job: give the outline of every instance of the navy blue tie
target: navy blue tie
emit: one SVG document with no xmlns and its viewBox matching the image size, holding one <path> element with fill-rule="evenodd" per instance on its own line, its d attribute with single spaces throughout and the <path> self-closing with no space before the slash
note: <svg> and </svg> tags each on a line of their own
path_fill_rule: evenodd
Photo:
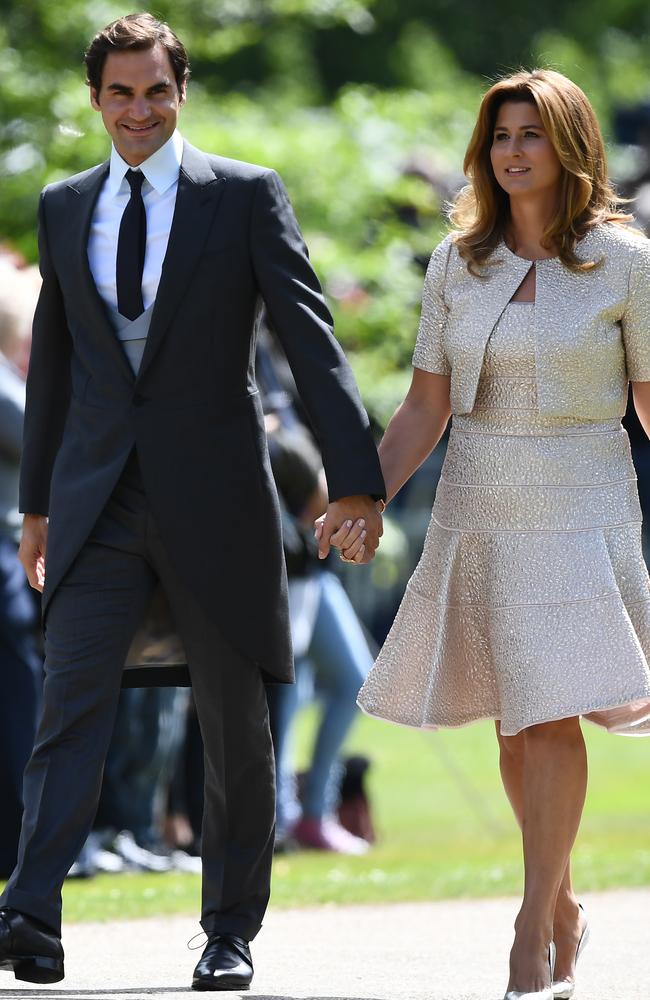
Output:
<svg viewBox="0 0 650 1000">
<path fill-rule="evenodd" d="M 122 316 L 134 320 L 144 311 L 142 292 L 142 281 L 146 244 L 146 214 L 141 191 L 144 176 L 141 171 L 127 170 L 126 177 L 131 189 L 131 195 L 123 214 L 120 225 L 117 250 L 116 275 L 118 311 Z"/>
</svg>

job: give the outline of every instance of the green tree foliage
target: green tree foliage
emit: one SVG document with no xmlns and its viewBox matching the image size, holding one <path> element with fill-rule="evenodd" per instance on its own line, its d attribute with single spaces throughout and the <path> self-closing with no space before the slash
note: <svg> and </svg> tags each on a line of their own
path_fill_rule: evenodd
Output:
<svg viewBox="0 0 650 1000">
<path fill-rule="evenodd" d="M 606 125 L 613 104 L 635 101 L 648 95 L 647 36 L 650 29 L 650 8 L 637 0 L 577 0 L 570 6 L 555 0 L 536 6 L 505 0 L 497 7 L 475 0 L 229 0 L 162 0 L 151 10 L 170 22 L 189 48 L 193 75 L 182 125 L 185 136 L 202 148 L 276 167 L 284 177 L 335 312 L 338 333 L 351 356 L 368 403 L 380 420 L 385 420 L 403 390 L 416 326 L 423 271 L 429 251 L 444 230 L 443 199 L 459 177 L 462 157 L 486 78 L 519 64 L 543 63 L 564 71 L 587 89 Z M 112 0 L 0 0 L 0 236 L 35 258 L 35 207 L 41 186 L 105 159 L 109 146 L 98 116 L 90 109 L 82 64 L 83 50 L 95 31 L 125 10 Z"/>
</svg>

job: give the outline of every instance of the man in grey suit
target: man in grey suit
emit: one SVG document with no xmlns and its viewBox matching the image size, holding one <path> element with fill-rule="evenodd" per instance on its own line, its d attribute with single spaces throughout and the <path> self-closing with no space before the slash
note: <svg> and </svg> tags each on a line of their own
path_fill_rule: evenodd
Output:
<svg viewBox="0 0 650 1000">
<path fill-rule="evenodd" d="M 35 317 L 27 396 L 21 490 L 24 517 L 21 558 L 33 586 L 42 589 L 46 648 L 44 707 L 33 754 L 25 773 L 25 811 L 17 866 L 0 900 L 0 964 L 28 982 L 56 982 L 64 976 L 60 932 L 62 882 L 90 828 L 98 798 L 102 766 L 111 733 L 126 651 L 155 585 L 162 582 L 186 650 L 206 752 L 202 922 L 209 939 L 192 981 L 196 989 L 247 989 L 253 974 L 248 943 L 259 929 L 268 899 L 273 838 L 274 784 L 264 678 L 291 682 L 292 666 L 278 504 L 269 465 L 253 362 L 257 325 L 262 300 L 282 341 L 324 457 L 330 499 L 321 550 L 349 535 L 345 556 L 360 562 L 371 557 L 379 540 L 384 486 L 374 444 L 351 372 L 332 334 L 331 319 L 281 181 L 272 170 L 205 154 L 183 141 L 175 128 L 188 77 L 187 54 L 172 30 L 146 13 L 119 19 L 97 35 L 85 53 L 91 99 L 114 143 L 109 161 L 44 190 L 40 204 L 39 248 L 43 286 Z"/>
</svg>

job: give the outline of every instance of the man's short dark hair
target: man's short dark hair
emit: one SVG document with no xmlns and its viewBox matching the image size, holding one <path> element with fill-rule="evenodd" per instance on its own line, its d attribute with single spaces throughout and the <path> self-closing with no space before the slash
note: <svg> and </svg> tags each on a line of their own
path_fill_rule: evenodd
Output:
<svg viewBox="0 0 650 1000">
<path fill-rule="evenodd" d="M 111 52 L 128 51 L 142 51 L 150 49 L 159 43 L 166 50 L 171 64 L 179 91 L 183 89 L 190 75 L 189 61 L 185 47 L 166 23 L 158 20 L 148 13 L 135 13 L 119 18 L 108 25 L 93 38 L 84 55 L 88 84 L 99 95 L 101 87 L 103 69 L 106 58 Z"/>
</svg>

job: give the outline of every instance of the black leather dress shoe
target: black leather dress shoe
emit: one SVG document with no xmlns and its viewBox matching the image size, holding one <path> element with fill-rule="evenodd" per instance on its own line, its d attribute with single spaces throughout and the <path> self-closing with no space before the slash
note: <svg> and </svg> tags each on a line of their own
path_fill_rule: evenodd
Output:
<svg viewBox="0 0 650 1000">
<path fill-rule="evenodd" d="M 237 936 L 226 934 L 216 934 L 210 936 L 201 958 L 194 971 L 192 988 L 196 990 L 248 990 L 253 976 L 253 966 L 248 942 Z"/>
<path fill-rule="evenodd" d="M 38 984 L 58 982 L 64 978 L 64 954 L 60 939 L 38 922 L 12 909 L 0 909 L 0 969 L 13 971 L 16 979 Z"/>
</svg>

